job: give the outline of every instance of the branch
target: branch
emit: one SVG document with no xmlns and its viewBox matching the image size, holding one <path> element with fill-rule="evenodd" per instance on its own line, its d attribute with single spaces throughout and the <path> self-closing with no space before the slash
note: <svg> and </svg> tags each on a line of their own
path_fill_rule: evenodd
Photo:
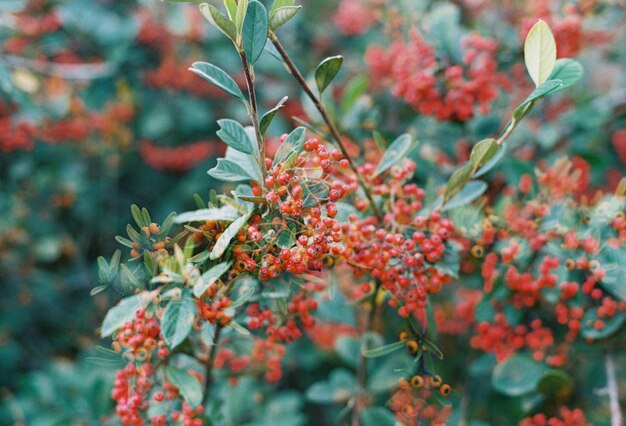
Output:
<svg viewBox="0 0 626 426">
<path fill-rule="evenodd" d="M 215 331 L 212 344 L 209 350 L 208 360 L 206 365 L 205 378 L 204 392 L 203 394 L 202 405 L 205 405 L 207 403 L 212 383 L 212 371 L 214 366 L 214 362 L 216 357 L 219 343 L 219 340 L 223 326 L 217 324 Z"/>
<path fill-rule="evenodd" d="M 343 156 L 347 159 L 350 167 L 355 174 L 359 183 L 363 190 L 369 202 L 374 215 L 381 224 L 383 221 L 383 216 L 374 201 L 370 191 L 349 154 L 338 130 L 330 118 L 323 104 L 320 99 L 312 90 L 301 73 L 288 54 L 274 33 L 270 32 L 270 39 L 283 59 L 289 70 L 300 86 L 315 105 L 317 109 L 320 113 L 330 132 L 341 151 Z"/>
<path fill-rule="evenodd" d="M 623 426 L 623 415 L 620 407 L 615 365 L 614 364 L 612 351 L 605 354 L 605 365 L 607 380 L 607 390 L 609 398 L 611 417 L 611 426 Z"/>
<path fill-rule="evenodd" d="M 10 66 L 20 68 L 26 68 L 47 75 L 61 77 L 67 79 L 90 80 L 111 76 L 114 70 L 108 63 L 92 63 L 70 64 L 57 63 L 39 59 L 30 59 L 14 55 L 4 54 L 3 57 Z"/>
<path fill-rule="evenodd" d="M 247 109 L 254 128 L 259 152 L 259 165 L 264 179 L 267 174 L 265 159 L 265 144 L 260 129 L 256 96 L 253 71 L 246 57 L 245 52 L 240 51 L 240 56 L 243 67 L 246 80 L 247 88 L 249 95 L 250 107 Z M 261 182 L 261 186 L 264 187 L 264 182 Z"/>
</svg>

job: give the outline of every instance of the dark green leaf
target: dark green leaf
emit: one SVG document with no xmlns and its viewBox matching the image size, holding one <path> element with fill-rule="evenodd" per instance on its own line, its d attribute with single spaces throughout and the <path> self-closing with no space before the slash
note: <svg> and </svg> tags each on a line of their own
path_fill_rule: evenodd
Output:
<svg viewBox="0 0 626 426">
<path fill-rule="evenodd" d="M 473 167 L 470 163 L 466 163 L 454 172 L 449 179 L 446 185 L 444 196 L 444 200 L 449 200 L 463 188 L 471 178 L 472 174 Z"/>
<path fill-rule="evenodd" d="M 243 126 L 235 120 L 227 119 L 222 119 L 217 121 L 220 127 L 216 134 L 226 144 L 234 149 L 247 154 L 253 154 L 255 151 L 249 138 Z"/>
<path fill-rule="evenodd" d="M 536 389 L 543 395 L 561 400 L 569 396 L 572 392 L 574 383 L 570 376 L 562 370 L 548 370 L 541 378 Z"/>
<path fill-rule="evenodd" d="M 186 371 L 182 369 L 170 366 L 168 366 L 165 370 L 167 379 L 172 385 L 178 389 L 183 398 L 191 407 L 196 408 L 202 403 L 202 399 L 203 393 L 201 383 L 193 376 Z"/>
<path fill-rule="evenodd" d="M 387 170 L 405 158 L 407 154 L 413 146 L 413 142 L 411 136 L 408 134 L 403 134 L 394 140 L 387 148 L 382 158 L 375 171 L 375 175 L 379 175 Z"/>
<path fill-rule="evenodd" d="M 219 180 L 231 182 L 240 182 L 254 180 L 247 171 L 237 164 L 229 160 L 221 158 L 222 159 L 218 159 L 218 164 L 212 169 L 207 172 L 212 177 Z"/>
<path fill-rule="evenodd" d="M 108 311 L 101 326 L 101 337 L 106 337 L 124 325 L 128 321 L 134 319 L 136 313 L 140 308 L 145 307 L 149 299 L 146 293 L 141 293 L 122 299 L 119 303 Z"/>
<path fill-rule="evenodd" d="M 191 331 L 196 311 L 196 305 L 190 291 L 184 290 L 180 301 L 172 301 L 168 303 L 163 313 L 161 324 L 161 331 L 164 338 L 170 349 L 174 348 L 184 341 Z"/>
<path fill-rule="evenodd" d="M 249 4 L 243 24 L 243 31 L 242 35 L 245 54 L 250 64 L 255 64 L 262 53 L 267 40 L 268 32 L 268 16 L 267 11 L 263 5 L 256 0 L 251 0 Z"/>
<path fill-rule="evenodd" d="M 261 117 L 260 122 L 260 130 L 262 135 L 264 135 L 269 127 L 272 121 L 279 109 L 283 107 L 284 103 L 287 101 L 288 97 L 286 96 L 279 101 L 275 107 L 268 111 Z"/>
<path fill-rule="evenodd" d="M 320 95 L 325 90 L 335 77 L 339 71 L 343 62 L 343 56 L 334 56 L 325 59 L 320 63 L 315 71 L 315 79 Z"/>
<path fill-rule="evenodd" d="M 556 91 L 559 91 L 569 87 L 576 83 L 583 76 L 584 72 L 582 65 L 578 61 L 567 58 L 557 59 L 555 66 L 548 80 L 560 80 L 564 84 Z"/>
<path fill-rule="evenodd" d="M 189 70 L 205 79 L 228 94 L 241 100 L 245 100 L 244 96 L 234 80 L 223 70 L 209 63 L 203 62 L 194 62 Z"/>
<path fill-rule="evenodd" d="M 535 362 L 527 356 L 518 354 L 512 356 L 504 362 L 497 364 L 493 371 L 491 383 L 495 390 L 509 396 L 520 396 L 526 394 L 535 390 L 538 383 L 545 371 L 546 367 Z"/>
</svg>

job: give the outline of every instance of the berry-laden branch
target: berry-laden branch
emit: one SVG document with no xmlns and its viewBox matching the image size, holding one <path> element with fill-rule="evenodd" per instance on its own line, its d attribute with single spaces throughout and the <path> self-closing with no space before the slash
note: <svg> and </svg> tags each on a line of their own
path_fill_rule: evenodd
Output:
<svg viewBox="0 0 626 426">
<path fill-rule="evenodd" d="M 280 54 L 288 68 L 290 72 L 307 95 L 315 105 L 329 129 L 332 136 L 344 156 L 347 160 L 367 198 L 369 202 L 374 215 L 381 224 L 383 221 L 383 216 L 374 201 L 373 197 L 362 176 L 359 172 L 353 160 L 349 154 L 340 134 L 337 128 L 330 118 L 320 98 L 315 94 L 274 33 L 270 32 L 269 38 Z"/>
</svg>

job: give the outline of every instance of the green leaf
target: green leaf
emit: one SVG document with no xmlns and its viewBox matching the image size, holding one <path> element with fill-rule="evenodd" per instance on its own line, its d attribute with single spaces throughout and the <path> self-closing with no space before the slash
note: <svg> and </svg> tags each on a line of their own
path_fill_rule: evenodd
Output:
<svg viewBox="0 0 626 426">
<path fill-rule="evenodd" d="M 176 217 L 175 222 L 178 223 L 183 223 L 201 221 L 227 221 L 231 222 L 235 220 L 239 217 L 235 209 L 229 206 L 225 207 L 204 209 L 182 213 Z"/>
<path fill-rule="evenodd" d="M 301 10 L 302 6 L 285 6 L 287 7 L 282 7 L 274 11 L 270 16 L 270 30 L 274 31 L 288 22 Z"/>
<path fill-rule="evenodd" d="M 229 307 L 229 309 L 235 309 L 239 307 L 244 305 L 245 303 L 249 301 L 254 294 L 256 290 L 256 288 L 252 286 L 245 288 L 242 293 Z"/>
<path fill-rule="evenodd" d="M 264 6 L 256 0 L 251 0 L 249 4 L 243 24 L 243 32 L 242 34 L 244 51 L 249 63 L 253 65 L 257 62 L 262 53 L 267 40 L 269 27 L 268 26 L 268 15 Z"/>
<path fill-rule="evenodd" d="M 236 0 L 224 0 L 224 4 L 228 12 L 228 15 L 230 19 L 234 21 L 236 19 L 237 13 L 237 4 Z"/>
<path fill-rule="evenodd" d="M 141 293 L 122 299 L 119 303 L 108 311 L 103 321 L 101 328 L 101 337 L 105 337 L 111 334 L 115 331 L 120 328 L 128 321 L 134 319 L 137 311 L 141 308 L 146 306 L 149 299 L 146 293 Z"/>
<path fill-rule="evenodd" d="M 444 200 L 447 201 L 449 200 L 463 188 L 471 178 L 473 169 L 471 163 L 466 163 L 454 172 L 448 180 L 444 194 Z"/>
<path fill-rule="evenodd" d="M 231 241 L 238 233 L 244 225 L 245 225 L 252 214 L 251 212 L 243 216 L 242 216 L 229 225 L 219 238 L 215 243 L 213 250 L 211 252 L 210 259 L 213 260 L 217 259 L 221 257 L 228 247 Z"/>
<path fill-rule="evenodd" d="M 247 175 L 249 176 L 250 180 L 259 182 L 262 181 L 262 174 L 258 163 L 255 158 L 259 156 L 255 149 L 255 156 L 243 153 L 232 148 L 228 147 L 225 155 L 225 159 L 237 165 L 244 170 Z M 250 134 L 248 132 L 248 137 L 252 140 L 254 138 L 250 138 Z"/>
<path fill-rule="evenodd" d="M 229 270 L 232 265 L 232 261 L 220 263 L 212 267 L 202 275 L 202 280 L 193 287 L 193 292 L 196 297 L 200 298 L 205 291 L 220 278 L 225 273 Z"/>
<path fill-rule="evenodd" d="M 168 303 L 163 313 L 161 324 L 161 331 L 164 339 L 170 349 L 174 349 L 187 338 L 192 329 L 194 319 L 196 312 L 196 305 L 190 291 L 184 290 L 180 301 L 172 301 Z"/>
<path fill-rule="evenodd" d="M 238 164 L 226 159 L 220 158 L 216 166 L 208 171 L 208 174 L 212 177 L 219 180 L 230 182 L 241 182 L 254 180 L 247 171 L 240 166 Z"/>
<path fill-rule="evenodd" d="M 472 149 L 470 156 L 470 162 L 476 171 L 480 167 L 485 164 L 494 157 L 498 149 L 498 145 L 495 139 L 489 138 L 491 139 L 485 139 L 477 143 Z"/>
<path fill-rule="evenodd" d="M 550 28 L 543 20 L 539 20 L 531 29 L 526 38 L 524 49 L 524 54 L 526 67 L 532 79 L 537 87 L 547 81 L 555 66 L 556 60 L 556 45 L 554 37 Z"/>
<path fill-rule="evenodd" d="M 327 198 L 329 193 L 329 186 L 325 182 L 321 181 L 316 181 L 306 182 L 306 181 L 301 184 L 303 191 L 302 198 L 304 202 L 304 208 L 308 208 L 320 204 L 320 200 L 323 200 Z"/>
<path fill-rule="evenodd" d="M 530 104 L 543 97 L 549 94 L 555 93 L 561 90 L 563 86 L 563 82 L 560 80 L 548 80 L 535 89 L 525 100 L 524 102 L 517 107 L 513 113 L 513 119 L 519 120 L 528 113 L 529 109 L 533 106 Z"/>
<path fill-rule="evenodd" d="M 226 144 L 234 149 L 247 154 L 252 154 L 255 152 L 253 148 L 252 143 L 247 135 L 243 126 L 235 120 L 227 119 L 222 119 L 217 121 L 220 127 L 216 134 Z"/>
<path fill-rule="evenodd" d="M 497 364 L 493 372 L 491 380 L 493 388 L 499 392 L 509 396 L 520 396 L 531 392 L 536 389 L 538 383 L 545 371 L 546 367 L 535 362 L 527 356 L 518 354 L 512 356 L 504 362 Z"/>
<path fill-rule="evenodd" d="M 278 9 L 284 7 L 292 6 L 295 4 L 295 0 L 275 0 L 272 5 L 269 11 L 270 15 L 276 11 Z"/>
<path fill-rule="evenodd" d="M 557 60 L 554 68 L 548 79 L 548 80 L 558 80 L 562 81 L 563 85 L 558 91 L 562 90 L 571 86 L 581 79 L 584 74 L 584 70 L 581 64 L 575 60 L 567 58 L 562 58 Z"/>
<path fill-rule="evenodd" d="M 581 327 L 581 333 L 583 337 L 587 339 L 600 340 L 609 337 L 620 330 L 626 319 L 626 313 L 622 312 L 618 312 L 610 318 L 599 318 L 596 310 L 590 310 L 583 316 Z M 603 329 L 595 329 L 595 323 L 599 320 L 604 323 Z"/>
<path fill-rule="evenodd" d="M 228 324 L 229 328 L 230 327 L 238 333 L 244 336 L 248 336 L 251 334 L 249 330 L 244 327 L 236 321 L 235 320 L 231 320 Z"/>
<path fill-rule="evenodd" d="M 343 56 L 333 56 L 325 59 L 319 64 L 315 71 L 315 82 L 321 95 L 324 91 L 336 76 L 340 69 L 343 62 Z"/>
<path fill-rule="evenodd" d="M 149 226 L 150 222 L 146 222 L 143 217 L 141 210 L 137 205 L 133 204 L 132 206 L 131 204 L 131 213 L 136 223 L 139 227 Z"/>
<path fill-rule="evenodd" d="M 396 419 L 393 413 L 389 410 L 383 407 L 373 406 L 365 409 L 360 412 L 361 426 L 394 426 L 396 423 Z"/>
<path fill-rule="evenodd" d="M 295 153 L 298 155 L 302 150 L 304 144 L 305 130 L 303 127 L 298 127 L 289 134 L 285 141 L 281 144 L 276 152 L 275 157 L 273 162 L 273 166 L 277 165 L 281 162 L 287 159 L 290 154 Z"/>
<path fill-rule="evenodd" d="M 193 376 L 186 371 L 182 369 L 170 366 L 165 369 L 167 379 L 172 385 L 178 389 L 182 397 L 193 409 L 197 408 L 202 402 L 203 393 L 201 383 Z"/>
<path fill-rule="evenodd" d="M 474 180 L 466 184 L 461 191 L 460 191 L 447 202 L 441 211 L 447 211 L 459 207 L 464 206 L 470 203 L 475 200 L 483 194 L 487 189 L 488 185 L 483 181 L 478 180 Z"/>
<path fill-rule="evenodd" d="M 224 71 L 216 66 L 205 62 L 194 62 L 189 70 L 202 77 L 214 85 L 230 95 L 241 100 L 245 100 L 244 96 L 234 80 Z"/>
<path fill-rule="evenodd" d="M 572 379 L 568 374 L 561 370 L 548 370 L 541 378 L 537 386 L 537 390 L 544 395 L 550 397 L 560 400 L 567 398 L 571 393 L 573 389 L 574 383 Z"/>
<path fill-rule="evenodd" d="M 248 0 L 238 0 L 237 5 L 235 24 L 236 24 L 237 32 L 238 35 L 242 35 L 241 34 L 242 27 L 248 6 Z"/>
<path fill-rule="evenodd" d="M 237 36 L 237 31 L 235 25 L 214 6 L 210 4 L 204 3 L 199 6 L 202 15 L 215 27 L 221 32 L 231 39 L 231 40 L 235 40 Z"/>
<path fill-rule="evenodd" d="M 288 97 L 286 96 L 279 101 L 275 107 L 268 111 L 261 117 L 260 122 L 260 131 L 263 136 L 269 127 L 271 123 L 279 109 L 283 107 L 284 103 L 287 101 Z"/>
<path fill-rule="evenodd" d="M 403 134 L 394 140 L 387 148 L 382 158 L 375 171 L 375 175 L 379 175 L 387 170 L 402 160 L 413 147 L 413 142 L 411 136 L 408 134 Z"/>
<path fill-rule="evenodd" d="M 361 352 L 364 357 L 369 358 L 374 358 L 383 356 L 396 351 L 401 348 L 405 346 L 405 342 L 399 341 L 387 345 L 371 349 L 366 349 Z"/>
</svg>

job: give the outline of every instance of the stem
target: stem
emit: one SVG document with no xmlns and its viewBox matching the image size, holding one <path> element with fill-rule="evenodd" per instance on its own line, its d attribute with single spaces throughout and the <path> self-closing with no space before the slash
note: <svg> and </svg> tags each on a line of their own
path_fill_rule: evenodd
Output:
<svg viewBox="0 0 626 426">
<path fill-rule="evenodd" d="M 620 407 L 618 389 L 616 377 L 616 372 L 612 352 L 607 352 L 605 355 L 605 366 L 607 378 L 607 390 L 609 398 L 611 417 L 611 426 L 623 426 L 623 415 Z"/>
<path fill-rule="evenodd" d="M 254 80 L 254 76 L 252 68 L 247 59 L 245 52 L 240 51 L 240 56 L 244 71 L 249 96 L 250 106 L 248 109 L 248 113 L 254 128 L 258 146 L 259 156 L 258 162 L 262 173 L 263 178 L 265 178 L 267 174 L 265 159 L 265 144 L 260 129 L 258 114 L 258 110 Z M 261 186 L 263 186 L 264 182 L 261 182 Z"/>
<path fill-rule="evenodd" d="M 359 360 L 359 364 L 357 368 L 357 380 L 359 395 L 359 397 L 365 388 L 367 379 L 367 358 L 361 354 Z M 381 282 L 377 279 L 373 296 L 371 309 L 368 316 L 365 332 L 372 331 L 376 315 L 376 303 L 381 287 Z M 360 421 L 359 415 L 360 413 L 360 402 L 358 397 L 357 397 L 352 413 L 352 417 L 351 422 L 352 426 L 360 426 Z"/>
<path fill-rule="evenodd" d="M 212 372 L 218 348 L 220 335 L 222 330 L 223 326 L 217 324 L 215 331 L 212 344 L 209 350 L 209 357 L 206 365 L 204 390 L 202 402 L 203 407 L 207 403 L 209 395 L 212 382 Z"/>
<path fill-rule="evenodd" d="M 349 154 L 338 130 L 330 118 L 321 100 L 313 91 L 274 33 L 270 32 L 270 39 L 283 59 L 289 70 L 300 86 L 315 105 L 329 129 L 332 136 L 343 155 L 347 160 L 351 169 L 355 174 L 359 183 L 363 190 L 370 204 L 373 213 L 379 222 L 383 223 L 383 217 L 380 211 L 374 201 L 370 191 Z"/>
</svg>

